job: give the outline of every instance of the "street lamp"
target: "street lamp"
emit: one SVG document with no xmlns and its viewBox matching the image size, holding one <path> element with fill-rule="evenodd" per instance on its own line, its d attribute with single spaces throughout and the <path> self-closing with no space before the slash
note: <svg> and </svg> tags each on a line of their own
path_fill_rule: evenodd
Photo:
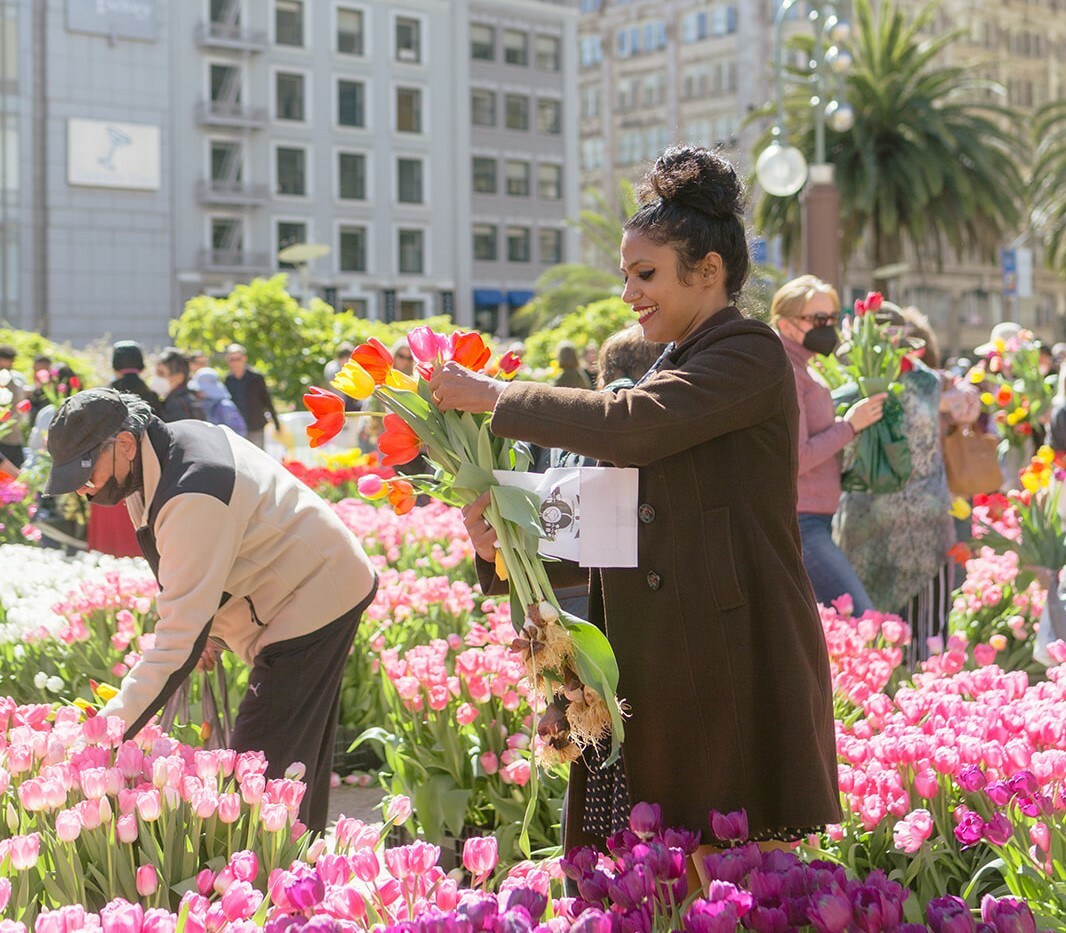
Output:
<svg viewBox="0 0 1066 933">
<path fill-rule="evenodd" d="M 812 273 L 832 284 L 839 284 L 840 269 L 839 220 L 839 194 L 834 183 L 834 167 L 825 160 L 825 125 L 837 132 L 847 132 L 854 124 L 854 111 L 846 102 L 830 97 L 840 87 L 852 64 L 851 56 L 842 46 L 850 34 L 849 24 L 840 15 L 841 0 L 822 0 L 813 5 L 807 17 L 814 28 L 815 40 L 809 65 L 812 93 L 810 99 L 814 123 L 814 164 L 809 166 L 799 149 L 782 143 L 785 125 L 783 84 L 784 78 L 782 33 L 785 18 L 799 0 L 781 0 L 774 21 L 774 71 L 777 118 L 771 143 L 757 158 L 755 170 L 760 184 L 770 196 L 788 197 L 801 190 L 804 271 Z"/>
</svg>

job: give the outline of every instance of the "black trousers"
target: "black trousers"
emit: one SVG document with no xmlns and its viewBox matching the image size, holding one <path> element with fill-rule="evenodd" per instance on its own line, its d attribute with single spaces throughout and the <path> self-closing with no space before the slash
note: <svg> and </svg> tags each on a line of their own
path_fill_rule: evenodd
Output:
<svg viewBox="0 0 1066 933">
<path fill-rule="evenodd" d="M 370 593 L 359 605 L 315 632 L 265 646 L 257 656 L 249 676 L 249 686 L 239 708 L 231 744 L 236 751 L 262 750 L 267 759 L 266 778 L 280 778 L 292 762 L 300 761 L 307 767 L 303 779 L 307 787 L 300 809 L 300 818 L 310 830 L 325 831 L 342 677 L 356 631 L 363 614 L 376 595 L 377 579 Z"/>
</svg>

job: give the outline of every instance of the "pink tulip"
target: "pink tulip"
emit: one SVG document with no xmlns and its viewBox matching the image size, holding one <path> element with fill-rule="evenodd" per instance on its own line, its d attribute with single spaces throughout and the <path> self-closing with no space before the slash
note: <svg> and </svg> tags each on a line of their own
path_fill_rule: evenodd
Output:
<svg viewBox="0 0 1066 933">
<path fill-rule="evenodd" d="M 484 878 L 495 869 L 498 861 L 498 847 L 496 838 L 492 836 L 486 837 L 470 837 L 464 843 L 462 857 L 463 866 L 475 877 L 475 882 Z"/>
<path fill-rule="evenodd" d="M 339 886 L 328 890 L 322 903 L 324 910 L 331 916 L 337 919 L 359 923 L 366 917 L 366 904 L 359 892 L 353 886 Z"/>
<path fill-rule="evenodd" d="M 133 741 L 127 741 L 122 743 L 115 757 L 115 763 L 124 778 L 128 781 L 139 777 L 142 773 L 144 757 L 142 750 Z"/>
<path fill-rule="evenodd" d="M 141 933 L 143 921 L 143 910 L 139 904 L 132 904 L 120 898 L 116 898 L 102 908 L 100 912 L 100 921 L 102 933 Z"/>
<path fill-rule="evenodd" d="M 301 781 L 306 772 L 306 766 L 303 762 L 295 761 L 286 768 L 284 774 L 284 778 L 289 781 Z"/>
<path fill-rule="evenodd" d="M 221 898 L 221 907 L 226 919 L 231 922 L 235 920 L 249 918 L 256 912 L 263 899 L 263 894 L 253 888 L 248 881 L 238 881 L 232 885 Z"/>
<path fill-rule="evenodd" d="M 119 841 L 130 845 L 138 839 L 138 826 L 136 818 L 133 814 L 128 814 L 119 817 L 116 823 L 116 834 Z"/>
<path fill-rule="evenodd" d="M 234 876 L 237 880 L 250 882 L 254 881 L 258 873 L 259 867 L 258 858 L 254 852 L 247 850 L 242 850 L 233 854 L 230 858 L 229 866 L 231 867 Z"/>
<path fill-rule="evenodd" d="M 231 824 L 237 821 L 241 813 L 241 799 L 239 795 L 235 793 L 228 793 L 226 794 L 220 794 L 218 800 L 218 817 L 223 824 Z"/>
<path fill-rule="evenodd" d="M 276 832 L 284 830 L 288 822 L 288 810 L 283 805 L 266 803 L 261 806 L 260 817 L 264 829 L 269 832 Z"/>
<path fill-rule="evenodd" d="M 930 837 L 934 828 L 934 824 L 930 811 L 923 809 L 915 809 L 894 826 L 893 837 L 896 848 L 909 854 L 917 852 Z"/>
<path fill-rule="evenodd" d="M 373 883 L 378 877 L 380 873 L 380 864 L 373 848 L 359 848 L 349 857 L 353 873 L 360 880 L 368 884 Z"/>
<path fill-rule="evenodd" d="M 83 795 L 89 800 L 99 800 L 107 794 L 107 779 L 106 768 L 89 768 L 80 773 L 80 784 Z"/>
<path fill-rule="evenodd" d="M 250 806 L 254 806 L 262 802 L 266 786 L 266 781 L 263 775 L 257 772 L 248 773 L 240 783 L 240 791 L 244 802 Z"/>
<path fill-rule="evenodd" d="M 479 757 L 479 761 L 482 769 L 485 774 L 490 776 L 497 773 L 499 769 L 499 760 L 496 754 L 489 752 L 484 752 Z"/>
<path fill-rule="evenodd" d="M 922 770 L 915 775 L 914 782 L 914 786 L 917 793 L 925 799 L 930 800 L 937 796 L 939 789 L 939 782 L 937 772 L 928 768 Z"/>
<path fill-rule="evenodd" d="M 456 712 L 456 720 L 461 725 L 470 725 L 477 719 L 479 714 L 477 708 L 470 703 L 464 702 L 458 708 Z"/>
<path fill-rule="evenodd" d="M 82 829 L 82 821 L 76 809 L 64 809 L 57 814 L 55 820 L 55 828 L 57 837 L 61 842 L 72 843 L 77 839 Z"/>
<path fill-rule="evenodd" d="M 262 752 L 254 751 L 248 751 L 237 754 L 233 769 L 239 784 L 243 784 L 249 775 L 256 774 L 261 775 L 265 772 L 267 764 L 265 757 Z"/>
<path fill-rule="evenodd" d="M 396 824 L 401 824 L 405 823 L 410 819 L 412 812 L 412 805 L 410 800 L 407 796 L 401 795 L 396 795 L 389 800 L 385 815 L 386 821 Z"/>
<path fill-rule="evenodd" d="M 209 897 L 214 890 L 215 874 L 210 868 L 204 868 L 197 874 L 196 879 L 197 889 L 204 898 Z"/>
<path fill-rule="evenodd" d="M 14 835 L 10 839 L 9 857 L 13 868 L 20 871 L 32 868 L 37 864 L 40 852 L 40 836 L 37 832 L 26 835 Z"/>
<path fill-rule="evenodd" d="M 177 925 L 177 916 L 164 908 L 151 908 L 145 911 L 141 933 L 175 933 Z M 193 933 L 187 924 L 185 928 L 188 933 Z"/>
<path fill-rule="evenodd" d="M 12 887 L 10 878 L 5 877 L 0 877 L 0 915 L 5 911 L 10 900 Z"/>
<path fill-rule="evenodd" d="M 1033 844 L 1037 846 L 1046 853 L 1050 852 L 1050 832 L 1046 823 L 1041 822 L 1037 822 L 1029 829 L 1030 838 Z"/>
<path fill-rule="evenodd" d="M 530 765 L 528 761 L 524 760 L 517 760 L 507 765 L 500 770 L 500 774 L 501 778 L 505 784 L 514 784 L 520 787 L 524 787 L 528 782 L 530 778 Z"/>
<path fill-rule="evenodd" d="M 158 888 L 158 878 L 156 870 L 154 866 L 150 864 L 139 866 L 136 873 L 136 887 L 138 894 L 142 897 L 149 897 L 155 893 Z"/>
</svg>

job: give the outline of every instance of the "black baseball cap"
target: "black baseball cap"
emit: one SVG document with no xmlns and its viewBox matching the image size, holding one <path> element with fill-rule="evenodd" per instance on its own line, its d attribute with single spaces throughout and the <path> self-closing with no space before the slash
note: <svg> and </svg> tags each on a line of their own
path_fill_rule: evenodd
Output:
<svg viewBox="0 0 1066 933">
<path fill-rule="evenodd" d="M 75 491 L 86 483 L 91 475 L 102 444 L 119 432 L 128 415 L 127 407 L 118 391 L 110 388 L 93 388 L 69 397 L 61 406 L 49 426 L 47 448 L 52 460 L 51 471 L 44 489 L 44 495 L 58 495 Z"/>
</svg>

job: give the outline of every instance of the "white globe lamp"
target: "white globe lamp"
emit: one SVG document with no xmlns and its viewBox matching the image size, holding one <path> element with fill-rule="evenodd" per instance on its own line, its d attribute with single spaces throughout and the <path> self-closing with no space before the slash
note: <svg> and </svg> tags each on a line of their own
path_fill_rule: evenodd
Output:
<svg viewBox="0 0 1066 933">
<path fill-rule="evenodd" d="M 803 186 L 807 178 L 807 162 L 800 150 L 791 146 L 783 146 L 777 142 L 772 142 L 759 156 L 756 162 L 755 173 L 760 185 L 768 194 L 778 197 L 788 197 L 798 192 Z"/>
</svg>

